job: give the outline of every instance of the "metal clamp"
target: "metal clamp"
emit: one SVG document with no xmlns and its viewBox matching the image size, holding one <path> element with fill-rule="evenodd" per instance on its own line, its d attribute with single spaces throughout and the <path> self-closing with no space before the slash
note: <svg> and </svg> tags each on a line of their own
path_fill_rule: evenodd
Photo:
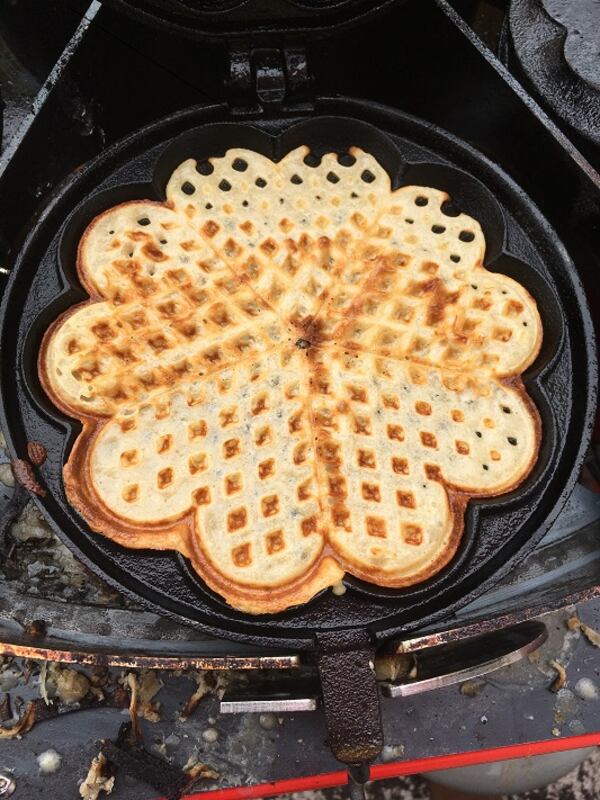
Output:
<svg viewBox="0 0 600 800">
<path fill-rule="evenodd" d="M 542 622 L 530 621 L 502 631 L 471 638 L 453 645 L 444 645 L 416 652 L 417 676 L 412 680 L 401 682 L 382 682 L 381 687 L 384 696 L 395 698 L 418 694 L 480 677 L 517 662 L 540 647 L 547 638 L 547 631 Z M 494 654 L 494 657 L 481 661 L 481 653 Z"/>
<path fill-rule="evenodd" d="M 220 713 L 225 714 L 250 713 L 275 713 L 316 711 L 319 704 L 319 698 L 316 694 L 312 696 L 300 695 L 296 696 L 287 693 L 275 694 L 268 697 L 252 696 L 245 694 L 226 693 L 220 703 Z"/>
</svg>

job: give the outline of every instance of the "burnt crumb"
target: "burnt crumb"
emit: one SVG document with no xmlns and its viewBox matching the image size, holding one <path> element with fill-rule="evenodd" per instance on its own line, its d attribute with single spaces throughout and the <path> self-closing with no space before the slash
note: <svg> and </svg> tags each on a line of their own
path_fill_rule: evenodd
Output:
<svg viewBox="0 0 600 800">
<path fill-rule="evenodd" d="M 46 490 L 40 485 L 35 476 L 32 464 L 26 460 L 17 458 L 11 461 L 11 467 L 13 475 L 16 481 L 27 490 L 41 497 L 46 496 Z"/>
<path fill-rule="evenodd" d="M 47 457 L 47 450 L 41 442 L 35 441 L 27 442 L 27 452 L 29 460 L 36 466 L 41 466 L 45 461 Z"/>
<path fill-rule="evenodd" d="M 306 339 L 300 338 L 295 342 L 295 346 L 299 348 L 300 349 L 307 349 L 311 347 L 311 342 Z"/>
<path fill-rule="evenodd" d="M 24 633 L 29 636 L 36 638 L 42 638 L 46 636 L 47 630 L 47 623 L 43 620 L 37 619 L 39 620 L 33 620 L 24 626 Z"/>
<path fill-rule="evenodd" d="M 1 702 L 0 700 L 0 722 L 6 722 L 12 718 L 12 710 L 11 705 L 10 696 L 7 692 Z"/>
</svg>

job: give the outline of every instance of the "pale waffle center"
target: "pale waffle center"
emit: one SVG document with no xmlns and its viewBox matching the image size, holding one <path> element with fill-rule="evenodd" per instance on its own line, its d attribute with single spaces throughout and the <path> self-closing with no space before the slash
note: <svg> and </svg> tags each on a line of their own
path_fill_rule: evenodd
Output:
<svg viewBox="0 0 600 800">
<path fill-rule="evenodd" d="M 441 210 L 448 195 L 434 189 L 411 186 L 392 191 L 389 177 L 372 156 L 356 149 L 341 159 L 328 153 L 316 167 L 304 162 L 309 150 L 300 147 L 276 164 L 254 152 L 237 149 L 198 168 L 192 159 L 181 164 L 168 183 L 166 204 L 133 201 L 114 208 L 92 221 L 81 243 L 78 270 L 93 300 L 67 313 L 51 330 L 42 356 L 41 375 L 56 404 L 84 420 L 84 430 L 65 471 L 68 496 L 94 528 L 129 546 L 182 549 L 201 576 L 233 605 L 249 611 L 276 611 L 308 598 L 348 572 L 383 586 L 405 586 L 430 576 L 448 562 L 459 541 L 467 496 L 505 493 L 520 483 L 536 460 L 540 424 L 518 376 L 534 359 L 541 343 L 541 325 L 535 302 L 519 283 L 482 268 L 485 240 L 477 222 L 464 214 L 449 217 Z"/>
</svg>

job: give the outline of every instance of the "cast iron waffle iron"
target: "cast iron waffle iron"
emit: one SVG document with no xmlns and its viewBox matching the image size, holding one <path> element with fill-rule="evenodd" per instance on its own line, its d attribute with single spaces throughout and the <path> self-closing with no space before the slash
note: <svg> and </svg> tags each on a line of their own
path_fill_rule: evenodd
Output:
<svg viewBox="0 0 600 800">
<path fill-rule="evenodd" d="M 376 757 L 382 745 L 376 684 L 371 664 L 376 644 L 446 616 L 482 592 L 510 570 L 542 538 L 572 490 L 590 436 L 595 404 L 596 371 L 593 329 L 576 269 L 551 227 L 526 195 L 493 162 L 443 131 L 400 112 L 365 101 L 317 98 L 306 113 L 270 107 L 270 114 L 250 110 L 242 122 L 232 122 L 231 109 L 225 105 L 191 108 L 141 130 L 114 146 L 69 178 L 36 221 L 15 264 L 4 299 L 1 323 L 3 415 L 8 444 L 13 454 L 24 458 L 28 441 L 42 441 L 49 457 L 39 472 L 48 494 L 36 501 L 58 534 L 83 562 L 113 585 L 170 615 L 211 634 L 261 645 L 314 650 L 319 666 L 332 748 L 338 759 L 355 766 Z M 373 154 L 390 174 L 394 185 L 419 184 L 444 189 L 452 195 L 453 205 L 481 222 L 487 244 L 486 268 L 508 274 L 524 285 L 538 301 L 545 335 L 542 351 L 523 379 L 541 414 L 544 433 L 538 462 L 529 478 L 512 495 L 469 503 L 461 549 L 448 567 L 426 583 L 401 591 L 383 590 L 348 577 L 345 597 L 324 593 L 309 604 L 275 616 L 250 617 L 227 606 L 201 583 L 182 558 L 173 554 L 124 550 L 90 531 L 66 501 L 61 473 L 79 426 L 55 410 L 42 391 L 37 378 L 37 359 L 42 333 L 64 309 L 85 298 L 75 273 L 75 248 L 85 227 L 96 214 L 120 202 L 142 198 L 163 200 L 166 179 L 180 162 L 193 156 L 199 163 L 234 147 L 254 149 L 276 160 L 301 143 L 309 145 L 314 155 L 335 151 L 341 154 L 354 144 Z"/>
</svg>

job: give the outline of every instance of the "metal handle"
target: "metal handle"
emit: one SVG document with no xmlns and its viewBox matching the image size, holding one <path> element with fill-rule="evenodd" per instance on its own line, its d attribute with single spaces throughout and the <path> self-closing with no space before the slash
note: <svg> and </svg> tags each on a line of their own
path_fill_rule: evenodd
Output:
<svg viewBox="0 0 600 800">
<path fill-rule="evenodd" d="M 383 736 L 378 689 L 374 668 L 375 648 L 366 629 L 317 634 L 319 651 L 317 664 L 321 682 L 322 697 L 327 723 L 329 745 L 335 757 L 345 764 L 357 767 L 373 760 L 379 755 L 383 747 Z"/>
<path fill-rule="evenodd" d="M 452 685 L 482 676 L 516 662 L 540 647 L 547 638 L 547 631 L 542 622 L 531 621 L 506 629 L 500 636 L 498 632 L 469 639 L 450 646 L 440 646 L 417 654 L 417 678 L 404 682 L 385 682 L 381 684 L 382 692 L 385 696 L 395 698 L 413 695 Z M 480 661 L 482 652 L 487 655 L 494 654 L 495 657 Z M 458 669 L 451 669 L 452 664 L 460 665 Z"/>
</svg>

